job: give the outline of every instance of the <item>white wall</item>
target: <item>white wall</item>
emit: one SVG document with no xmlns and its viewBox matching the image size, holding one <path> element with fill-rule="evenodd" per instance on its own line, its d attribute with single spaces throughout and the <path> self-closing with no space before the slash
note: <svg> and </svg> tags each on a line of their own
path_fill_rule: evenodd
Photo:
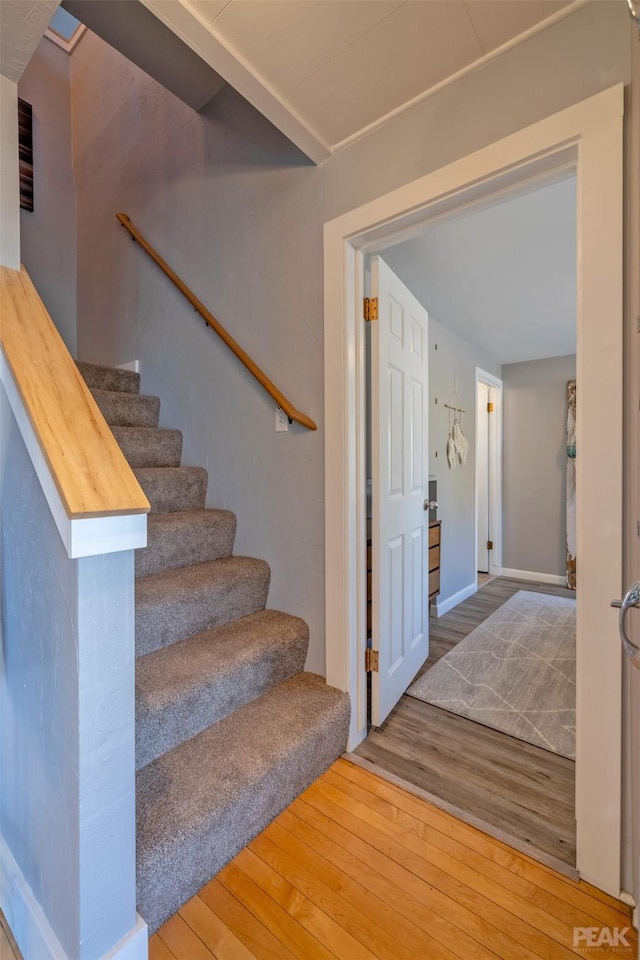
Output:
<svg viewBox="0 0 640 960">
<path fill-rule="evenodd" d="M 17 98 L 17 84 L 5 77 L 0 75 L 0 265 L 19 270 L 20 262 L 20 219 L 19 196 L 18 135 Z"/>
<path fill-rule="evenodd" d="M 446 329 L 430 315 L 429 322 L 429 442 L 430 446 L 429 475 L 437 480 L 438 519 L 442 521 L 441 574 L 441 590 L 437 600 L 439 606 L 445 606 L 452 597 L 475 584 L 477 569 L 475 541 L 476 536 L 475 471 L 476 381 L 476 366 L 495 376 L 500 377 L 500 364 L 493 358 Z M 470 446 L 466 464 L 456 463 L 455 468 L 449 468 L 446 455 L 446 445 L 449 431 L 450 413 L 443 405 L 451 399 L 456 378 L 459 401 L 451 401 L 467 410 L 462 416 L 462 426 Z"/>
<path fill-rule="evenodd" d="M 565 356 L 502 366 L 504 419 L 503 426 L 503 567 L 516 570 L 564 577 L 566 567 L 566 459 L 567 381 L 576 377 L 576 355 Z"/>
<path fill-rule="evenodd" d="M 76 216 L 75 195 L 71 162 L 70 62 L 68 54 L 48 40 L 43 38 L 20 80 L 18 88 L 19 96 L 33 106 L 34 185 L 34 212 L 20 211 L 21 245 L 22 260 L 72 356 L 76 351 Z"/>
</svg>

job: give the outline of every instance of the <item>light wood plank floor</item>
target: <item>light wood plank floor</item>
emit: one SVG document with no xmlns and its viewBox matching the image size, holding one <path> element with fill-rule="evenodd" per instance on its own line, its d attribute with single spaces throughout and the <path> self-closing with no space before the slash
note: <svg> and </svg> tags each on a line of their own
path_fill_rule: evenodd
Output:
<svg viewBox="0 0 640 960">
<path fill-rule="evenodd" d="M 22 960 L 21 955 L 16 945 L 3 913 L 0 910 L 0 960 Z"/>
<path fill-rule="evenodd" d="M 634 957 L 638 940 L 632 928 L 626 935 L 630 947 L 617 950 L 574 945 L 575 928 L 630 928 L 629 909 L 591 886 L 567 878 L 352 763 L 341 758 L 150 939 L 150 960 L 293 960 L 515 960 L 570 960 L 575 957 Z"/>
<path fill-rule="evenodd" d="M 382 726 L 371 730 L 367 740 L 354 751 L 359 756 L 425 791 L 436 799 L 450 805 L 501 838 L 509 837 L 514 845 L 536 856 L 555 859 L 571 868 L 575 866 L 575 765 L 572 761 L 411 697 L 404 695 Z M 560 587 L 496 577 L 474 595 L 440 618 L 430 620 L 430 656 L 417 676 L 425 672 L 519 589 L 572 597 L 576 595 Z"/>
</svg>

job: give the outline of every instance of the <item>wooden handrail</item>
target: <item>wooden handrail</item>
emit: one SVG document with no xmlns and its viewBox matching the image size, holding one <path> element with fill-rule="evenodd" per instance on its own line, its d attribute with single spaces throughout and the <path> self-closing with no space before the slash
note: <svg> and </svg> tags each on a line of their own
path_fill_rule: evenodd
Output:
<svg viewBox="0 0 640 960">
<path fill-rule="evenodd" d="M 133 224 L 129 217 L 123 213 L 116 213 L 117 219 L 164 272 L 206 322 L 217 334 L 281 408 L 291 421 L 296 421 L 310 430 L 317 430 L 317 426 L 311 418 L 297 410 L 293 405 L 249 356 L 179 277 Z"/>
<path fill-rule="evenodd" d="M 0 267 L 0 294 L 2 302 L 2 349 L 34 432 L 68 517 L 74 519 L 148 513 L 149 503 L 39 296 L 24 267 L 20 271 Z"/>
</svg>

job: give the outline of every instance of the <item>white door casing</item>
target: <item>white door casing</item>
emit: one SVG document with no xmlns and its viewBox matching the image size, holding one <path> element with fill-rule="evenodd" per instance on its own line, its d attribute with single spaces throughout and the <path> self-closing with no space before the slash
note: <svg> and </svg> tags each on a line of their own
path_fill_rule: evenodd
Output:
<svg viewBox="0 0 640 960">
<path fill-rule="evenodd" d="M 373 257 L 371 264 L 371 295 L 378 298 L 378 319 L 371 324 L 371 380 L 373 505 L 372 518 L 372 647 L 379 652 L 379 669 L 372 673 L 371 696 L 371 722 L 378 727 L 383 722 L 428 656 L 428 515 L 423 505 L 428 492 L 428 315 L 424 308 L 380 257 Z"/>
<path fill-rule="evenodd" d="M 489 386 L 480 380 L 477 384 L 476 468 L 476 488 L 477 572 L 489 573 L 489 554 L 487 542 L 490 538 L 489 505 L 489 415 L 488 411 L 489 395 Z"/>
<path fill-rule="evenodd" d="M 595 389 L 583 389 L 577 424 L 577 539 L 581 586 L 577 599 L 577 739 L 576 780 L 577 868 L 582 877 L 615 896 L 620 892 L 621 834 L 621 656 L 616 614 L 609 602 L 622 591 L 622 297 L 623 131 L 624 89 L 621 83 L 325 223 L 325 515 L 327 680 L 351 694 L 352 708 L 349 749 L 366 737 L 366 678 L 363 659 L 366 640 L 364 339 L 362 317 L 365 252 L 379 252 L 429 219 L 507 190 L 529 190 L 535 181 L 573 171 L 577 176 L 578 215 L 577 380 Z"/>
<path fill-rule="evenodd" d="M 488 495 L 488 535 L 486 539 L 493 541 L 493 549 L 487 553 L 488 573 L 494 576 L 502 576 L 502 516 L 503 512 L 502 495 L 502 453 L 503 431 L 503 385 L 502 380 L 476 366 L 476 385 L 478 389 L 482 383 L 487 389 L 487 401 L 493 404 L 493 412 L 487 417 Z M 477 518 L 476 513 L 477 543 L 477 553 L 480 558 L 480 543 Z"/>
</svg>

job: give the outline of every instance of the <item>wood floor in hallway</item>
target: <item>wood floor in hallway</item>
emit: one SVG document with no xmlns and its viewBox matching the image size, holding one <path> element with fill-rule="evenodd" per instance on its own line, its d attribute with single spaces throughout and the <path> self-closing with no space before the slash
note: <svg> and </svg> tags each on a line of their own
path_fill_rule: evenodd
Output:
<svg viewBox="0 0 640 960">
<path fill-rule="evenodd" d="M 637 940 L 626 907 L 591 886 L 567 878 L 349 761 L 341 758 L 150 939 L 150 960 L 375 960 L 570 960 L 575 957 L 636 957 Z M 585 928 L 597 931 L 592 938 L 617 929 L 621 947 L 587 946 Z"/>
<path fill-rule="evenodd" d="M 423 790 L 435 800 L 451 806 L 459 814 L 532 855 L 575 868 L 575 765 L 573 761 L 417 699 L 404 695 L 381 727 L 372 729 L 366 741 L 357 748 L 356 755 Z M 440 618 L 430 620 L 430 655 L 418 676 L 425 672 L 519 589 L 574 598 L 574 593 L 561 587 L 496 577 L 481 588 L 477 593 Z"/>
</svg>

